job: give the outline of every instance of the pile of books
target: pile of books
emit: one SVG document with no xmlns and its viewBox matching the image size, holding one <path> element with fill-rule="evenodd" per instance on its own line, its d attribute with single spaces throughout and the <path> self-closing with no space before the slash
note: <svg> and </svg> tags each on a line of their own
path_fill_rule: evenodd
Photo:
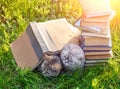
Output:
<svg viewBox="0 0 120 89">
<path fill-rule="evenodd" d="M 32 70 L 36 68 L 42 61 L 41 59 L 44 53 L 50 52 L 54 54 L 59 52 L 64 46 L 65 44 L 69 44 L 71 43 L 75 44 L 79 44 L 79 37 L 81 33 L 80 33 L 79 29 L 73 26 L 69 23 L 67 21 L 65 18 L 61 18 L 61 19 L 52 20 L 45 22 L 30 22 L 25 31 L 14 41 L 10 44 L 11 50 L 15 58 L 17 65 L 22 68 L 31 68 Z"/>
<path fill-rule="evenodd" d="M 107 60 L 105 60 L 111 57 L 112 57 L 112 51 L 111 49 L 112 45 L 111 38 L 110 25 L 110 21 L 112 18 L 114 14 L 114 13 L 113 9 L 112 11 L 109 4 L 109 0 L 99 0 L 101 1 L 95 0 L 79 0 L 80 3 L 83 10 L 83 13 L 81 17 L 75 24 L 75 26 L 80 27 L 78 28 L 82 29 L 82 43 L 81 45 L 83 49 L 85 54 L 86 62 L 87 64 L 91 64 L 91 65 L 97 62 L 107 62 Z"/>
</svg>

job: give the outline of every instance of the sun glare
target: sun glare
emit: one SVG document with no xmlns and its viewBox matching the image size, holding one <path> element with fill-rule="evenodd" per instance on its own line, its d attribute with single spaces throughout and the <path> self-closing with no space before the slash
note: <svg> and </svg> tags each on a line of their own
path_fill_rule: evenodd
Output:
<svg viewBox="0 0 120 89">
<path fill-rule="evenodd" d="M 110 0 L 110 4 L 112 9 L 115 10 L 116 14 L 119 14 L 120 16 L 120 0 Z"/>
</svg>

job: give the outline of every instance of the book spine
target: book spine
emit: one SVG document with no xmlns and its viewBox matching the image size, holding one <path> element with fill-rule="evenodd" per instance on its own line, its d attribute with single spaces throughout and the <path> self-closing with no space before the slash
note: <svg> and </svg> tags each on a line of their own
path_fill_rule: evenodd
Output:
<svg viewBox="0 0 120 89">
<path fill-rule="evenodd" d="M 39 60 L 42 56 L 44 51 L 44 50 L 48 50 L 47 47 L 40 34 L 37 32 L 38 30 L 36 26 L 36 22 L 31 22 L 27 28 L 26 32 L 28 36 L 34 50 Z M 37 33 L 37 34 L 36 35 L 36 33 Z"/>
</svg>

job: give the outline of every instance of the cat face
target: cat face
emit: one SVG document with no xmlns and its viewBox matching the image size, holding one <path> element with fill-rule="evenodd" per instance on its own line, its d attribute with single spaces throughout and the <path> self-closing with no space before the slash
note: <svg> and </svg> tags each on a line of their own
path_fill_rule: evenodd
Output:
<svg viewBox="0 0 120 89">
<path fill-rule="evenodd" d="M 45 55 L 43 58 L 44 60 L 42 64 L 41 65 L 41 71 L 44 76 L 49 76 L 47 77 L 52 76 L 57 76 L 60 72 L 62 68 L 62 65 L 59 57 L 54 55 L 55 56 L 51 55 L 52 56 Z"/>
</svg>

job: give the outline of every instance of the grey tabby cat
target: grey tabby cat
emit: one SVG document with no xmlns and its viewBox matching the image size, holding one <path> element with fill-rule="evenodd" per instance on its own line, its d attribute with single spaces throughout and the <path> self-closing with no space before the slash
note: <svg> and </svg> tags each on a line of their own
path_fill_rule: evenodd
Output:
<svg viewBox="0 0 120 89">
<path fill-rule="evenodd" d="M 41 65 L 39 67 L 38 65 L 38 70 L 45 76 L 49 77 L 54 76 L 58 76 L 62 68 L 62 64 L 59 56 L 51 54 L 52 53 L 47 53 L 49 54 L 44 54 L 43 58 L 42 59 L 43 61 Z"/>
<path fill-rule="evenodd" d="M 60 55 L 61 57 L 61 59 L 65 68 L 71 70 L 75 70 L 79 68 L 83 68 L 85 63 L 85 58 L 84 53 L 82 49 L 79 45 L 75 44 L 68 44 L 64 46 L 62 50 Z"/>
</svg>

